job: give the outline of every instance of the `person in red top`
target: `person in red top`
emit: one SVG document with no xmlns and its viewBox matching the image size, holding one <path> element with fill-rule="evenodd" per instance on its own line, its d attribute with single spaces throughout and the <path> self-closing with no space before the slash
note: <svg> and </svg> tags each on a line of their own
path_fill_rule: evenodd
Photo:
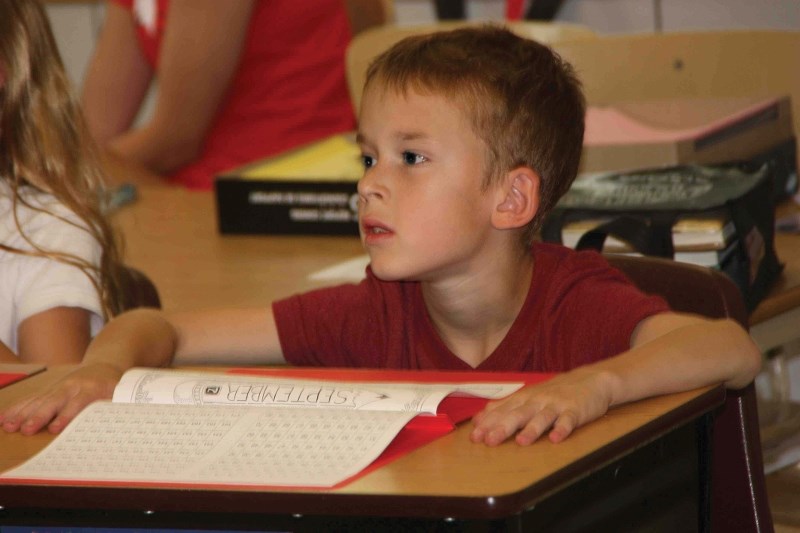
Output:
<svg viewBox="0 0 800 533">
<path fill-rule="evenodd" d="M 530 285 L 519 313 L 503 338 L 493 351 L 473 369 L 484 371 L 561 372 L 604 359 L 628 350 L 631 337 L 637 325 L 649 316 L 669 311 L 667 304 L 659 297 L 644 295 L 596 252 L 576 252 L 559 245 L 535 243 L 531 251 L 534 265 Z M 274 303 L 273 309 L 284 357 L 291 365 L 377 368 L 469 370 L 473 367 L 454 353 L 442 340 L 427 312 L 422 283 L 380 281 L 368 266 L 366 280 L 357 285 L 326 288 L 291 297 Z"/>
<path fill-rule="evenodd" d="M 339 132 L 354 130 L 355 120 L 345 80 L 344 53 L 352 35 L 344 3 L 340 0 L 314 0 L 312 9 L 306 2 L 287 0 L 112 0 L 108 3 L 106 20 L 84 82 L 82 101 L 90 130 L 98 142 L 117 154 L 135 161 L 178 184 L 197 189 L 211 189 L 216 174 Z M 133 125 L 153 78 L 158 79 L 152 116 L 140 126 Z"/>
<path fill-rule="evenodd" d="M 167 313 L 155 310 L 134 310 L 115 319 L 92 342 L 81 366 L 54 388 L 8 408 L 0 417 L 4 430 L 32 434 L 44 427 L 58 433 L 88 401 L 110 396 L 123 371 L 132 366 L 163 366 L 169 364 L 291 364 L 412 368 L 559 371 L 558 376 L 491 403 L 474 417 L 471 440 L 493 446 L 511 438 L 525 446 L 546 434 L 553 443 L 567 438 L 573 430 L 602 416 L 610 407 L 643 398 L 718 383 L 737 389 L 751 383 L 760 368 L 761 354 L 744 329 L 732 320 L 714 320 L 671 312 L 660 298 L 644 295 L 598 254 L 533 242 L 541 222 L 576 177 L 582 145 L 585 102 L 573 70 L 547 47 L 497 27 L 467 27 L 462 29 L 406 38 L 378 57 L 368 70 L 357 136 L 366 170 L 358 185 L 361 239 L 371 258 L 366 281 L 324 289 L 278 301 L 268 308 Z"/>
</svg>

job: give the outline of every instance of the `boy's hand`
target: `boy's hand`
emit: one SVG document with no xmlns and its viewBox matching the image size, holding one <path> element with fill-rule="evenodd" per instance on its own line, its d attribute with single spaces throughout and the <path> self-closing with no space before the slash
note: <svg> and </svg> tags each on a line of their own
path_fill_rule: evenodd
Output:
<svg viewBox="0 0 800 533">
<path fill-rule="evenodd" d="M 79 367 L 56 383 L 51 390 L 28 397 L 0 412 L 0 423 L 5 431 L 10 432 L 18 431 L 26 436 L 34 434 L 46 426 L 51 433 L 59 433 L 81 410 L 94 401 L 111 398 L 114 388 L 122 376 L 122 371 L 110 365 L 100 364 L 93 364 Z"/>
<path fill-rule="evenodd" d="M 515 441 L 521 445 L 529 445 L 549 430 L 549 439 L 556 444 L 570 435 L 574 429 L 604 415 L 611 404 L 612 378 L 609 374 L 583 369 L 578 369 L 555 377 L 543 383 L 526 387 L 504 399 L 491 402 L 473 418 L 474 428 L 470 435 L 471 441 L 492 446 L 500 444 L 516 433 Z"/>
</svg>

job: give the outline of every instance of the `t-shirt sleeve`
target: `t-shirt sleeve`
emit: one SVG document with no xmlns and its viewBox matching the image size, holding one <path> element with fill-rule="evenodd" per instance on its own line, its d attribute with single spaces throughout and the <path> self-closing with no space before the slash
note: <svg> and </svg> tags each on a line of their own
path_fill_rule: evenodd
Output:
<svg viewBox="0 0 800 533">
<path fill-rule="evenodd" d="M 622 273 L 609 265 L 601 255 L 593 252 L 583 252 L 572 257 L 579 257 L 580 263 L 569 258 L 564 266 L 565 274 L 551 290 L 561 295 L 552 306 L 554 344 L 565 351 L 560 355 L 569 369 L 613 356 L 628 350 L 633 332 L 641 321 L 656 314 L 670 311 L 669 306 L 660 296 L 644 294 Z"/>
<path fill-rule="evenodd" d="M 35 314 L 57 307 L 75 307 L 84 309 L 92 313 L 92 325 L 93 333 L 97 331 L 102 324 L 102 308 L 100 297 L 92 279 L 78 267 L 49 257 L 30 256 L 20 254 L 15 256 L 15 268 L 19 271 L 14 296 L 19 323 Z M 102 251 L 98 242 L 82 228 L 59 222 L 50 224 L 37 233 L 35 237 L 37 244 L 47 251 L 58 252 L 81 258 L 95 265 L 99 264 Z"/>
</svg>

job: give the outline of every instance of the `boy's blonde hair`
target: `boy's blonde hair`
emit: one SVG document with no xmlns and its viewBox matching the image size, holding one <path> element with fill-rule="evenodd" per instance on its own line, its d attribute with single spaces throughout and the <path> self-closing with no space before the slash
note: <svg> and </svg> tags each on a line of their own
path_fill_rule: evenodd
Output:
<svg viewBox="0 0 800 533">
<path fill-rule="evenodd" d="M 0 179 L 7 181 L 12 194 L 12 213 L 18 230 L 34 251 L 17 250 L 0 242 L 0 248 L 8 252 L 46 257 L 79 267 L 91 280 L 100 295 L 106 319 L 121 310 L 122 293 L 119 280 L 119 251 L 112 231 L 101 210 L 102 175 L 78 104 L 67 77 L 45 12 L 38 0 L 0 0 L 0 157 Z M 103 252 L 100 266 L 95 265 L 83 258 L 40 248 L 29 240 L 19 222 L 17 206 L 21 204 L 38 211 L 43 209 L 27 202 L 23 193 L 27 189 L 40 190 L 50 193 L 82 220 L 84 229 L 92 234 L 101 245 Z M 54 213 L 49 213 L 69 223 L 75 224 Z"/>
<path fill-rule="evenodd" d="M 576 177 L 583 143 L 585 100 L 574 70 L 547 46 L 521 37 L 502 27 L 487 25 L 405 38 L 376 58 L 368 68 L 365 87 L 378 82 L 388 89 L 403 93 L 410 90 L 441 95 L 456 103 L 468 116 L 476 133 L 487 145 L 486 187 L 514 168 L 527 166 L 541 176 L 540 207 L 532 222 L 525 228 L 523 239 L 526 246 L 531 243 L 545 216 L 568 189 Z"/>
</svg>

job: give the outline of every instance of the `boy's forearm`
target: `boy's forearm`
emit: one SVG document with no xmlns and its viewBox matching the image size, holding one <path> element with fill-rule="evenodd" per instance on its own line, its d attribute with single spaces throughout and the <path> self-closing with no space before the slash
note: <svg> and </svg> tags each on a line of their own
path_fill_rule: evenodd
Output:
<svg viewBox="0 0 800 533">
<path fill-rule="evenodd" d="M 0 363 L 19 363 L 19 360 L 11 349 L 6 346 L 3 342 L 0 342 Z"/>
<path fill-rule="evenodd" d="M 657 395 L 683 391 L 716 383 L 722 383 L 728 388 L 741 388 L 750 383 L 755 377 L 760 367 L 761 354 L 745 330 L 731 320 L 701 320 L 677 328 L 649 340 L 620 355 L 593 365 L 593 370 L 601 374 L 604 385 L 610 388 L 611 406 Z"/>
<path fill-rule="evenodd" d="M 97 400 L 111 398 L 115 387 L 121 376 L 128 369 L 135 366 L 163 366 L 170 363 L 179 343 L 176 330 L 168 319 L 157 310 L 142 309 L 124 313 L 110 322 L 91 343 L 81 364 L 54 385 L 8 407 L 0 413 L 0 421 L 4 430 L 10 432 L 18 431 L 29 436 L 46 427 L 51 433 L 59 433 L 88 404 Z"/>
<path fill-rule="evenodd" d="M 107 324 L 91 343 L 83 360 L 83 364 L 103 364 L 111 366 L 123 372 L 129 368 L 136 366 L 159 367 L 169 365 L 176 351 L 178 342 L 176 330 L 159 310 L 139 309 L 120 315 Z"/>
</svg>

